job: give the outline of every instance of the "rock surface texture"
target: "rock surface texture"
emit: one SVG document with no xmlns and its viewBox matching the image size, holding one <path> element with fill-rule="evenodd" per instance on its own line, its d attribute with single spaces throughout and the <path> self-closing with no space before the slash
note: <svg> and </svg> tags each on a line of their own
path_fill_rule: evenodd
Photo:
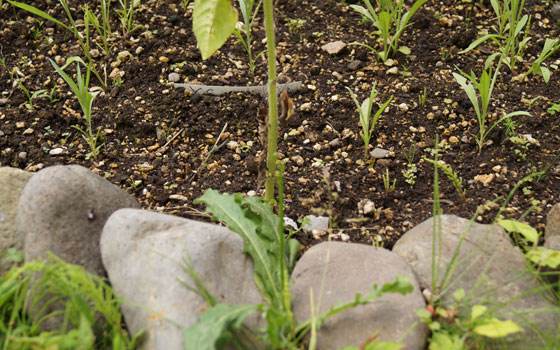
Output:
<svg viewBox="0 0 560 350">
<path fill-rule="evenodd" d="M 507 306 L 498 306 L 499 319 L 512 319 L 525 329 L 525 333 L 517 333 L 507 339 L 509 344 L 500 339 L 493 348 L 508 349 L 540 349 L 540 337 L 522 320 L 525 318 L 536 325 L 540 330 L 553 334 L 558 326 L 558 319 L 554 314 L 545 312 L 552 309 L 552 305 L 535 292 L 539 287 L 535 279 L 526 273 L 526 265 L 523 254 L 511 242 L 502 227 L 475 223 L 468 229 L 471 221 L 450 215 L 441 215 L 441 244 L 440 281 L 451 261 L 454 253 L 460 242 L 460 237 L 465 234 L 460 246 L 459 261 L 469 256 L 467 261 L 456 267 L 450 280 L 454 284 L 443 297 L 443 301 L 449 305 L 453 304 L 452 294 L 456 289 L 463 288 L 468 296 L 471 291 L 478 302 L 483 302 L 489 306 L 507 302 Z M 392 250 L 406 259 L 413 268 L 423 289 L 431 288 L 432 231 L 434 222 L 432 217 L 418 225 L 403 235 Z M 540 312 L 529 312 L 541 308 Z M 521 314 L 518 318 L 515 313 Z M 467 307 L 466 312 L 471 312 Z"/>
<path fill-rule="evenodd" d="M 182 330 L 169 320 L 187 327 L 195 323 L 208 304 L 199 295 L 187 289 L 180 281 L 196 287 L 194 280 L 177 264 L 189 256 L 194 269 L 209 290 L 219 302 L 242 304 L 251 304 L 263 302 L 253 280 L 254 269 L 252 259 L 242 252 L 243 246 L 242 239 L 236 234 L 223 227 L 152 212 L 130 209 L 122 209 L 112 215 L 105 226 L 101 239 L 102 258 L 115 292 L 127 301 L 123 306 L 123 312 L 129 329 L 132 335 L 142 329 L 147 332 L 147 339 L 141 350 L 184 349 Z M 248 321 L 249 326 L 256 324 L 256 317 Z"/>
<path fill-rule="evenodd" d="M 0 276 L 9 270 L 12 265 L 9 261 L 2 259 L 3 254 L 10 248 L 22 249 L 21 241 L 17 233 L 15 225 L 16 211 L 18 201 L 24 187 L 33 174 L 15 168 L 7 167 L 1 167 L 0 170 Z"/>
<path fill-rule="evenodd" d="M 413 272 L 408 264 L 399 256 L 385 249 L 358 244 L 334 242 L 315 245 L 300 258 L 292 274 L 293 284 L 292 290 L 294 297 L 292 304 L 296 319 L 300 322 L 306 321 L 310 315 L 310 287 L 313 291 L 315 304 L 321 299 L 319 309 L 315 308 L 317 314 L 325 313 L 334 303 L 353 301 L 357 292 L 367 296 L 373 284 L 380 287 L 385 283 L 393 281 L 396 275 L 404 275 L 409 277 L 415 290 L 410 294 L 405 295 L 389 293 L 372 303 L 347 310 L 326 320 L 318 332 L 318 340 L 317 349 L 322 350 L 338 349 L 344 346 L 360 346 L 377 331 L 381 340 L 399 342 L 413 324 L 418 320 L 415 313 L 416 309 L 425 308 L 425 302 Z M 420 324 L 411 330 L 402 340 L 406 350 L 424 349 L 428 332 L 424 325 Z M 319 297 L 325 267 L 327 270 L 322 295 Z"/>
<path fill-rule="evenodd" d="M 67 262 L 83 266 L 86 270 L 97 275 L 105 275 L 101 259 L 99 244 L 100 235 L 107 218 L 117 209 L 129 207 L 135 208 L 139 206 L 135 199 L 121 189 L 83 167 L 75 165 L 48 167 L 36 173 L 28 182 L 21 195 L 17 209 L 16 226 L 19 236 L 23 241 L 25 261 L 46 258 L 48 250 Z"/>
<path fill-rule="evenodd" d="M 560 202 L 552 207 L 547 216 L 547 222 L 545 232 L 545 247 L 549 249 L 560 250 Z"/>
</svg>

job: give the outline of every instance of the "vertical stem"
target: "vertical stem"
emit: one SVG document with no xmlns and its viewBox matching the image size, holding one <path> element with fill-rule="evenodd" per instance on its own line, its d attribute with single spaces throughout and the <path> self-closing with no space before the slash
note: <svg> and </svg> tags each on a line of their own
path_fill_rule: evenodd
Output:
<svg viewBox="0 0 560 350">
<path fill-rule="evenodd" d="M 268 75 L 269 75 L 268 86 L 268 101 L 269 119 L 267 149 L 267 167 L 265 189 L 265 200 L 272 200 L 274 196 L 275 182 L 275 173 L 277 154 L 278 122 L 278 114 L 276 80 L 277 71 L 276 66 L 275 36 L 274 29 L 273 7 L 272 0 L 264 0 L 265 27 L 266 31 L 267 45 Z"/>
</svg>

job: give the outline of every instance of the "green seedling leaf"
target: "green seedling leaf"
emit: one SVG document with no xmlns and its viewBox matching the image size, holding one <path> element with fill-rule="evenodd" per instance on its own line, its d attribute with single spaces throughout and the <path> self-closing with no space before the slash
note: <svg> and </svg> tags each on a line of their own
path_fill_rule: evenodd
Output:
<svg viewBox="0 0 560 350">
<path fill-rule="evenodd" d="M 33 14 L 39 16 L 43 18 L 59 25 L 63 27 L 72 32 L 75 32 L 71 28 L 58 20 L 49 15 L 43 11 L 36 8 L 30 5 L 23 3 L 15 1 L 9 0 L 7 0 L 7 2 L 16 7 L 20 8 Z"/>
<path fill-rule="evenodd" d="M 551 73 L 549 69 L 547 67 L 541 66 L 540 69 L 540 71 L 542 75 L 543 79 L 545 83 L 548 83 L 550 79 Z"/>
<path fill-rule="evenodd" d="M 431 318 L 432 316 L 428 310 L 424 308 L 420 309 L 415 310 L 416 315 L 419 317 L 422 322 L 428 322 Z"/>
<path fill-rule="evenodd" d="M 193 14 L 193 31 L 196 37 L 200 51 L 204 60 L 209 57 L 223 45 L 228 38 L 233 32 L 238 19 L 238 13 L 232 5 L 230 0 L 195 0 Z"/>
<path fill-rule="evenodd" d="M 487 307 L 482 305 L 476 304 L 478 305 L 474 305 L 471 310 L 471 321 L 474 321 L 487 312 Z"/>
<path fill-rule="evenodd" d="M 533 228 L 530 225 L 511 220 L 501 220 L 497 223 L 503 227 L 506 231 L 511 232 L 519 233 L 526 239 L 530 242 L 534 243 L 538 242 L 539 235 L 537 231 Z"/>
<path fill-rule="evenodd" d="M 398 50 L 400 52 L 404 54 L 405 55 L 409 55 L 411 52 L 410 48 L 409 48 L 406 46 L 400 46 Z"/>
<path fill-rule="evenodd" d="M 216 304 L 215 306 L 208 309 L 200 316 L 198 322 L 183 331 L 185 350 L 216 350 L 221 349 L 232 336 L 231 329 L 238 329 L 242 326 L 243 322 L 253 311 L 257 310 L 258 305 L 243 305 L 221 304 Z"/>
<path fill-rule="evenodd" d="M 560 251 L 552 250 L 546 248 L 541 246 L 534 248 L 527 252 L 526 256 L 534 263 L 541 266 L 546 266 L 555 269 L 560 265 Z"/>
<path fill-rule="evenodd" d="M 473 329 L 474 333 L 487 337 L 492 338 L 502 338 L 514 333 L 522 332 L 524 330 L 514 322 L 510 320 L 502 321 L 496 318 L 492 318 L 485 323 L 477 326 Z"/>
</svg>

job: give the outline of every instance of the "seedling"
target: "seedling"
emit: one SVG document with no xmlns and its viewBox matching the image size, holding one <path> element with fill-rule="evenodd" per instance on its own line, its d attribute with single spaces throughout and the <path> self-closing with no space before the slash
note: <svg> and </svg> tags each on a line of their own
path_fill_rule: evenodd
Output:
<svg viewBox="0 0 560 350">
<path fill-rule="evenodd" d="M 364 0 L 366 7 L 358 5 L 350 5 L 350 7 L 359 13 L 367 21 L 372 22 L 377 29 L 372 33 L 378 35 L 383 48 L 382 52 L 378 51 L 372 47 L 364 44 L 356 42 L 352 44 L 363 46 L 375 52 L 379 58 L 384 62 L 393 54 L 398 51 L 407 55 L 411 52 L 407 46 L 399 46 L 398 42 L 404 30 L 409 24 L 410 19 L 414 14 L 427 0 L 416 0 L 408 12 L 403 13 L 403 7 L 404 1 L 388 0 L 377 0 L 377 8 L 379 12 L 376 12 L 369 0 Z"/>
<path fill-rule="evenodd" d="M 116 11 L 121 23 L 121 25 L 123 32 L 123 36 L 126 38 L 136 27 L 134 24 L 134 18 L 135 10 L 141 6 L 141 0 L 119 0 L 119 4 L 121 5 L 121 9 L 117 10 Z"/>
<path fill-rule="evenodd" d="M 368 158 L 368 150 L 373 131 L 378 120 L 381 114 L 392 100 L 393 96 L 390 97 L 376 112 L 372 118 L 371 116 L 373 103 L 378 94 L 374 84 L 373 83 L 369 98 L 367 98 L 360 104 L 355 93 L 348 87 L 345 88 L 350 92 L 351 97 L 355 104 L 359 112 L 359 115 L 362 132 L 360 135 L 362 137 L 364 144 L 364 158 Z"/>
<path fill-rule="evenodd" d="M 36 98 L 48 97 L 50 96 L 44 92 L 48 91 L 45 89 L 41 89 L 36 91 L 31 94 L 30 93 L 20 80 L 17 80 L 17 83 L 20 88 L 25 94 L 27 98 L 29 103 L 26 106 L 27 109 L 32 110 L 34 109 L 33 104 L 33 100 Z"/>
<path fill-rule="evenodd" d="M 542 64 L 546 59 L 557 51 L 560 47 L 560 39 L 556 38 L 554 39 L 546 38 L 543 48 L 539 56 L 535 60 L 532 64 L 530 69 L 525 73 L 524 78 L 530 74 L 537 74 L 542 76 L 545 83 L 549 82 L 551 74 L 550 70 Z"/>
<path fill-rule="evenodd" d="M 427 90 L 424 86 L 423 93 L 419 94 L 418 97 L 419 105 L 420 107 L 424 107 L 426 102 L 427 94 Z"/>
<path fill-rule="evenodd" d="M 393 192 L 396 186 L 396 179 L 393 179 L 393 181 L 391 184 L 390 178 L 389 169 L 386 169 L 385 173 L 382 176 L 383 183 L 384 187 L 384 193 L 386 197 L 392 192 Z"/>
<path fill-rule="evenodd" d="M 529 112 L 519 111 L 509 113 L 501 117 L 488 128 L 486 124 L 488 115 L 488 110 L 495 82 L 500 68 L 501 59 L 493 75 L 491 69 L 483 71 L 479 81 L 473 72 L 469 75 L 459 70 L 462 75 L 452 73 L 455 79 L 466 93 L 474 108 L 479 126 L 479 130 L 478 134 L 473 134 L 478 146 L 478 153 L 480 154 L 482 149 L 486 142 L 486 139 L 495 126 L 502 124 L 505 120 L 514 116 L 523 115 L 530 116 Z M 477 96 L 476 89 L 480 97 L 480 104 Z M 467 83 L 467 77 L 471 81 Z"/>
<path fill-rule="evenodd" d="M 253 57 L 252 48 L 253 44 L 252 37 L 252 29 L 255 18 L 262 4 L 262 0 L 258 1 L 255 8 L 255 0 L 239 0 L 239 5 L 242 15 L 243 22 L 239 22 L 235 27 L 234 33 L 245 49 L 249 58 L 249 68 L 252 75 L 255 71 L 255 64 L 259 57 L 265 53 L 265 49 Z"/>
<path fill-rule="evenodd" d="M 515 147 L 514 152 L 517 156 L 517 161 L 526 160 L 527 158 L 527 152 L 531 144 L 526 140 L 522 138 L 515 136 L 509 137 L 509 141 L 515 144 Z"/>
<path fill-rule="evenodd" d="M 290 33 L 294 34 L 298 32 L 296 31 L 299 31 L 307 21 L 306 20 L 298 19 L 289 19 L 288 24 L 288 28 Z"/>
<path fill-rule="evenodd" d="M 551 115 L 555 115 L 556 113 L 560 113 L 560 104 L 554 103 L 547 109 L 547 113 L 549 113 Z"/>
<path fill-rule="evenodd" d="M 73 127 L 81 133 L 83 138 L 90 147 L 90 152 L 86 157 L 87 160 L 92 155 L 96 161 L 99 154 L 99 151 L 103 144 L 98 144 L 102 136 L 102 129 L 98 128 L 97 132 L 94 134 L 92 129 L 91 120 L 91 116 L 93 100 L 99 92 L 98 91 L 92 92 L 88 91 L 91 68 L 91 62 L 88 66 L 80 57 L 74 56 L 68 59 L 63 67 L 59 67 L 55 62 L 50 59 L 49 60 L 58 74 L 65 80 L 78 100 L 87 122 L 87 131 L 75 125 Z M 64 70 L 65 68 L 76 61 L 76 83 Z M 80 63 L 86 67 L 86 77 L 82 76 L 80 67 Z"/>
</svg>

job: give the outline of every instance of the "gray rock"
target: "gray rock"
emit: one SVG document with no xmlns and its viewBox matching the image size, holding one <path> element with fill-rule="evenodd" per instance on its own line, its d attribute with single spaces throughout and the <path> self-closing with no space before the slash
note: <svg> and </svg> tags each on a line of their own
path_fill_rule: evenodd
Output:
<svg viewBox="0 0 560 350">
<path fill-rule="evenodd" d="M 384 341 L 402 342 L 407 350 L 424 349 L 428 332 L 425 325 L 419 323 L 414 327 L 410 328 L 418 320 L 414 311 L 426 306 L 417 281 L 411 268 L 402 258 L 386 249 L 357 244 L 336 242 L 323 242 L 308 250 L 297 263 L 292 275 L 294 283 L 292 289 L 294 297 L 292 304 L 296 320 L 300 322 L 306 321 L 310 315 L 310 288 L 312 288 L 315 303 L 321 300 L 319 309 L 315 308 L 316 315 L 329 311 L 329 307 L 337 302 L 348 302 L 354 300 L 356 292 L 366 296 L 374 283 L 380 288 L 384 283 L 393 281 L 397 274 L 409 276 L 415 290 L 410 294 L 405 295 L 389 293 L 384 295 L 376 302 L 346 310 L 326 320 L 319 330 L 317 348 L 321 350 L 338 349 L 344 346 L 360 346 L 375 332 L 379 332 L 379 338 Z M 327 271 L 321 298 L 320 294 L 325 267 Z"/>
<path fill-rule="evenodd" d="M 547 220 L 545 232 L 545 242 L 555 236 L 560 237 L 560 202 L 552 207 L 547 216 Z"/>
<path fill-rule="evenodd" d="M 207 305 L 203 298 L 186 288 L 181 281 L 195 286 L 194 280 L 176 263 L 183 261 L 189 256 L 195 271 L 205 283 L 208 290 L 216 297 L 219 302 L 245 304 L 261 303 L 262 300 L 253 280 L 254 269 L 252 259 L 242 252 L 243 244 L 242 239 L 236 234 L 223 227 L 152 212 L 130 209 L 122 209 L 112 215 L 103 229 L 101 240 L 102 257 L 113 287 L 117 294 L 124 298 L 123 313 L 129 329 L 132 335 L 144 328 L 147 334 L 147 339 L 140 349 L 184 349 L 182 331 L 174 322 L 186 327 L 194 324 Z M 247 323 L 255 326 L 256 318 Z"/>
<path fill-rule="evenodd" d="M 177 73 L 173 72 L 168 75 L 168 80 L 171 82 L 178 82 L 180 79 L 180 75 Z"/>
<path fill-rule="evenodd" d="M 75 165 L 48 167 L 38 172 L 29 180 L 20 197 L 16 220 L 16 228 L 23 241 L 25 260 L 29 261 L 46 258 L 48 250 L 67 262 L 83 266 L 86 270 L 97 275 L 105 275 L 99 248 L 99 240 L 103 226 L 110 215 L 118 209 L 128 207 L 138 207 L 138 202 L 124 191 L 83 167 Z"/>
<path fill-rule="evenodd" d="M 560 21 L 560 3 L 557 3 L 553 5 L 551 9 L 551 15 L 554 21 Z"/>
<path fill-rule="evenodd" d="M 486 225 L 475 223 L 468 229 L 471 221 L 450 215 L 441 215 L 441 261 L 439 265 L 440 281 L 451 261 L 456 248 L 461 243 L 457 261 L 463 261 L 454 270 L 449 280 L 452 284 L 443 295 L 443 303 L 449 305 L 454 304 L 452 293 L 462 287 L 468 295 L 473 292 L 472 299 L 485 304 L 490 307 L 496 306 L 500 319 L 512 319 L 525 329 L 525 333 L 517 333 L 504 340 L 499 340 L 492 349 L 529 349 L 538 348 L 542 340 L 524 320 L 534 323 L 540 330 L 549 334 L 557 332 L 558 320 L 556 316 L 543 310 L 551 310 L 555 307 L 536 292 L 539 285 L 529 273 L 525 273 L 526 266 L 523 254 L 511 242 L 504 230 L 496 225 Z M 431 283 L 432 236 L 433 218 L 430 218 L 404 234 L 392 250 L 406 259 L 415 271 L 422 289 L 427 289 L 430 293 Z M 459 311 L 468 316 L 469 307 Z M 540 310 L 533 313 L 529 310 Z M 508 305 L 499 307 L 501 303 Z M 461 235 L 465 238 L 461 241 Z"/>
<path fill-rule="evenodd" d="M 349 71 L 353 71 L 358 70 L 361 66 L 363 62 L 359 60 L 355 60 L 350 63 L 349 63 L 347 67 Z"/>
<path fill-rule="evenodd" d="M 0 170 L 0 244 L 0 276 L 8 271 L 13 264 L 1 258 L 8 248 L 14 248 L 20 250 L 22 249 L 21 241 L 16 230 L 15 223 L 17 204 L 22 191 L 26 184 L 33 174 L 15 168 L 7 167 L 1 167 Z"/>
</svg>

